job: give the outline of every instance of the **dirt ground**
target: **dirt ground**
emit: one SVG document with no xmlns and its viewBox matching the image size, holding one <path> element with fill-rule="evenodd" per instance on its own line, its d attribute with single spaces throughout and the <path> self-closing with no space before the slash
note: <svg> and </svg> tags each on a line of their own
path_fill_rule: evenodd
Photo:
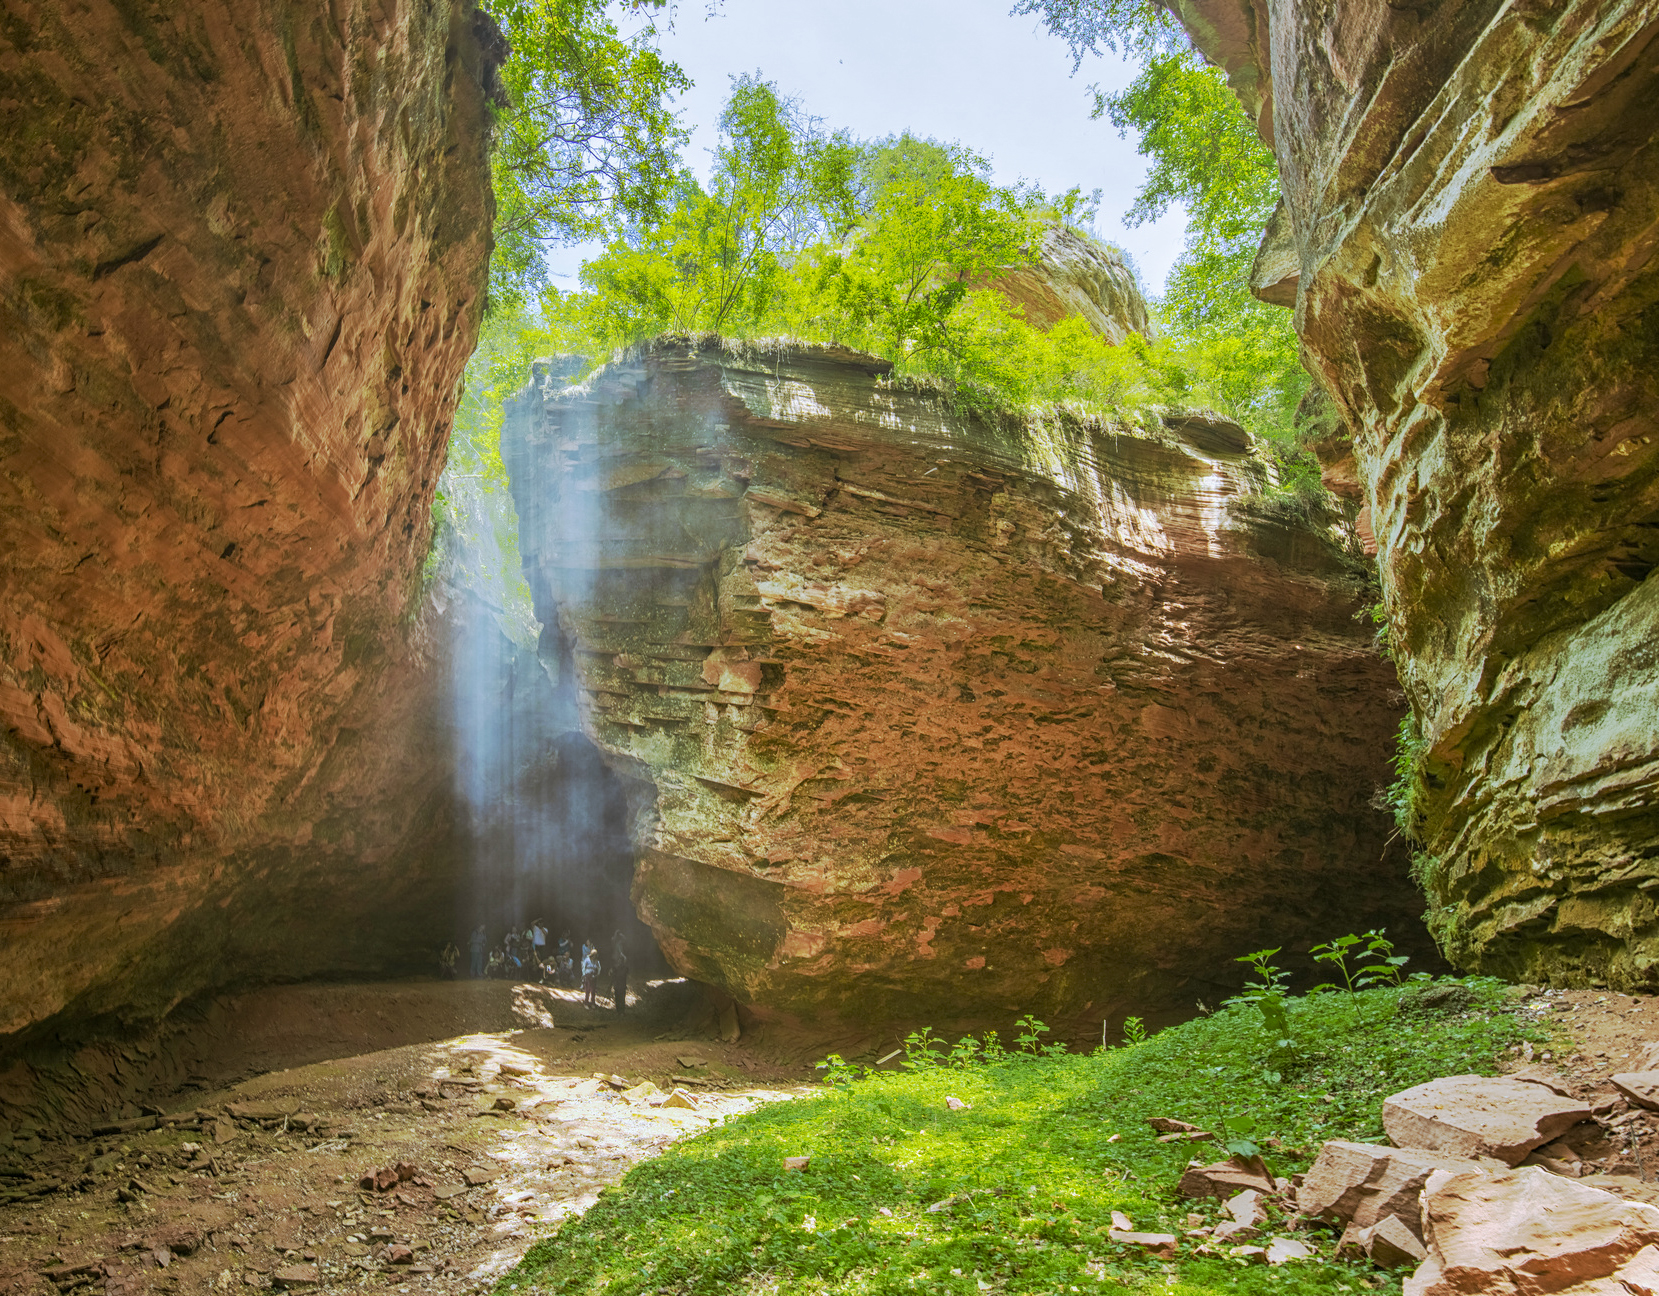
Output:
<svg viewBox="0 0 1659 1296">
<path fill-rule="evenodd" d="M 623 1017 L 583 1008 L 575 991 L 497 982 L 280 987 L 221 1002 L 160 1048 L 129 1050 L 137 1074 L 163 1078 L 148 1091 L 135 1081 L 104 1095 L 106 1114 L 89 1137 L 61 1128 L 24 1129 L 0 1155 L 0 1293 L 185 1293 L 253 1289 L 470 1293 L 485 1290 L 560 1220 L 587 1207 L 634 1164 L 726 1115 L 804 1092 L 816 1058 L 832 1050 L 852 1056 L 874 1041 L 820 1040 L 764 1030 L 731 1043 L 698 987 L 673 982 L 649 986 Z M 1510 1058 L 1506 1066 L 1554 1066 L 1574 1091 L 1599 1100 L 1598 1119 L 1559 1172 L 1595 1176 L 1628 1195 L 1659 1199 L 1659 1119 L 1617 1097 L 1607 1081 L 1659 1038 L 1659 999 L 1588 991 L 1533 991 L 1521 1011 L 1557 1022 L 1572 1045 Z"/>
<path fill-rule="evenodd" d="M 212 1016 L 211 1026 L 172 1041 L 171 1052 L 187 1054 L 186 1083 L 174 1094 L 126 1094 L 89 1139 L 50 1129 L 25 1130 L 0 1163 L 0 1292 L 184 1293 L 270 1287 L 324 1291 L 474 1292 L 486 1288 L 559 1220 L 588 1206 L 633 1164 L 723 1116 L 799 1093 L 811 1076 L 810 1049 L 798 1038 L 727 1043 L 699 988 L 678 982 L 649 986 L 623 1017 L 582 1008 L 577 991 L 496 982 L 290 987 L 261 991 Z M 364 1050 L 362 1045 L 440 1034 L 448 1038 Z M 238 1076 L 261 1073 L 204 1089 L 213 1076 Z"/>
</svg>

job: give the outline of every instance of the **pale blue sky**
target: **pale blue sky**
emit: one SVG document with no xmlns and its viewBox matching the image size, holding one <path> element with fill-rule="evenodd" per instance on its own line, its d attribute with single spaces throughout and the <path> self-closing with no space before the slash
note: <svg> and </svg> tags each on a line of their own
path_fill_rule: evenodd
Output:
<svg viewBox="0 0 1659 1296">
<path fill-rule="evenodd" d="M 687 159 L 700 171 L 717 134 L 716 121 L 732 75 L 757 69 L 831 129 L 846 127 L 861 136 L 883 136 L 904 130 L 964 144 L 992 158 L 999 180 L 1030 179 L 1053 193 L 1075 186 L 1103 191 L 1096 232 L 1129 251 L 1152 294 L 1159 293 L 1182 244 L 1185 214 L 1174 210 L 1158 222 L 1130 230 L 1120 223 L 1144 176 L 1145 162 L 1108 122 L 1090 120 L 1089 82 L 1120 89 L 1134 72 L 1118 60 L 1089 59 L 1073 78 L 1068 50 L 1033 18 L 1009 17 L 1009 0 L 724 0 L 711 17 L 701 0 L 682 0 L 671 28 L 663 25 L 661 48 L 697 82 L 678 104 L 693 132 Z M 574 286 L 581 250 L 565 248 L 548 258 L 560 286 Z"/>
</svg>

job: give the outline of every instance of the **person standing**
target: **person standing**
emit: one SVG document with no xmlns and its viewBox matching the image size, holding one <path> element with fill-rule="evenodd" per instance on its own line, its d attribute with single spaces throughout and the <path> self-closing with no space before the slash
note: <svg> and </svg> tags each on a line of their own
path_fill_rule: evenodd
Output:
<svg viewBox="0 0 1659 1296">
<path fill-rule="evenodd" d="M 487 941 L 484 924 L 480 922 L 473 931 L 469 940 L 470 962 L 470 976 L 474 979 L 483 978 L 485 969 L 484 958 Z"/>
<path fill-rule="evenodd" d="M 568 930 L 561 934 L 556 950 L 557 966 L 556 978 L 559 984 L 567 988 L 573 988 L 576 982 L 574 973 L 575 967 L 570 938 Z"/>
<path fill-rule="evenodd" d="M 596 993 L 597 982 L 600 966 L 597 954 L 590 945 L 585 942 L 583 948 L 582 977 L 583 1003 L 585 1007 L 593 1008 L 597 1006 Z"/>
<path fill-rule="evenodd" d="M 547 952 L 548 933 L 544 922 L 538 918 L 533 924 L 531 930 L 535 959 L 538 966 L 544 962 Z"/>
<path fill-rule="evenodd" d="M 616 1015 L 621 1017 L 626 1006 L 629 965 L 622 942 L 618 940 L 614 945 L 610 963 L 610 975 L 612 986 L 613 1007 Z"/>
</svg>

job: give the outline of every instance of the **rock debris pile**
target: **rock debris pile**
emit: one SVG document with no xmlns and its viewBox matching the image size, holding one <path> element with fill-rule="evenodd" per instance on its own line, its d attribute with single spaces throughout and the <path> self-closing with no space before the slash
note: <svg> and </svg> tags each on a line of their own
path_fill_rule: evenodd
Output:
<svg viewBox="0 0 1659 1296">
<path fill-rule="evenodd" d="M 1206 1166 L 1194 1161 L 1178 1185 L 1183 1197 L 1225 1199 L 1221 1223 L 1190 1215 L 1187 1239 L 1198 1251 L 1273 1263 L 1313 1258 L 1314 1251 L 1290 1234 L 1316 1221 L 1342 1227 L 1337 1254 L 1366 1257 L 1385 1269 L 1416 1268 L 1405 1284 L 1405 1296 L 1466 1296 L 1549 1292 L 1561 1296 L 1650 1296 L 1659 1290 L 1659 1186 L 1649 1182 L 1625 1131 L 1642 1110 L 1659 1110 L 1650 1072 L 1618 1074 L 1585 1086 L 1541 1066 L 1503 1076 L 1451 1075 L 1393 1094 L 1383 1103 L 1383 1124 L 1392 1145 L 1340 1140 L 1326 1142 L 1308 1172 L 1290 1179 L 1272 1177 L 1260 1158 L 1235 1156 Z M 1180 1240 L 1174 1234 L 1113 1233 L 1114 1240 L 1173 1255 Z M 1189 1127 L 1163 1137 L 1209 1138 Z M 1643 1064 L 1659 1060 L 1659 1043 L 1644 1053 Z"/>
</svg>

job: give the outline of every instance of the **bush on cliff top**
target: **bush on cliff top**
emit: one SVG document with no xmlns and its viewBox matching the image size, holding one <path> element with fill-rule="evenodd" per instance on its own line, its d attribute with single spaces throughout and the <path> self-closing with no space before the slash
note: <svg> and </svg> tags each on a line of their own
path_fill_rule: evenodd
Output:
<svg viewBox="0 0 1659 1296">
<path fill-rule="evenodd" d="M 1400 1012 L 1401 1000 L 1421 987 L 1320 994 L 1288 1003 L 1296 1054 L 1288 1063 L 1254 1008 L 1236 1005 L 1129 1046 L 1080 1056 L 1047 1049 L 928 1063 L 913 1045 L 911 1066 L 902 1072 L 870 1074 L 730 1120 L 636 1168 L 587 1213 L 536 1246 L 496 1290 L 617 1296 L 651 1292 L 689 1296 L 733 1293 L 1057 1293 L 1143 1290 L 1174 1294 L 1399 1291 L 1398 1278 L 1330 1258 L 1335 1239 L 1313 1234 L 1321 1259 L 1271 1269 L 1183 1248 L 1175 1262 L 1154 1261 L 1108 1240 L 1112 1211 L 1124 1212 L 1142 1230 L 1182 1233 L 1190 1210 L 1215 1218 L 1215 1203 L 1180 1202 L 1173 1188 L 1190 1155 L 1220 1156 L 1214 1143 L 1159 1143 L 1146 1118 L 1164 1115 L 1213 1129 L 1251 1127 L 1274 1173 L 1303 1170 L 1326 1138 L 1380 1139 L 1383 1096 L 1442 1074 L 1493 1071 L 1500 1054 L 1538 1031 L 1513 1016 L 1502 986 L 1471 979 L 1468 1001 L 1440 1016 Z M 805 1172 L 785 1171 L 783 1157 L 811 1155 Z M 952 1111 L 947 1095 L 971 1105 Z"/>
</svg>

